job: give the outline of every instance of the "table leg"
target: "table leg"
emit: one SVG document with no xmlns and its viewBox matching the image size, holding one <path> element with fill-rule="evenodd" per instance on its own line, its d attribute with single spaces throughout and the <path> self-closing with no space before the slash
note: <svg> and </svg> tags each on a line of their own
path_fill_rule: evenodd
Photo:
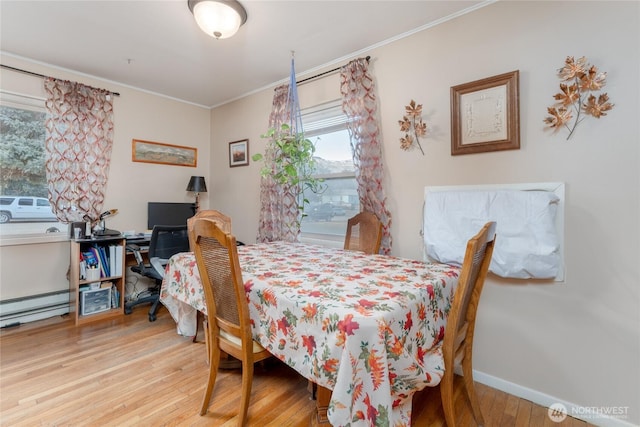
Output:
<svg viewBox="0 0 640 427">
<path fill-rule="evenodd" d="M 316 395 L 316 411 L 312 414 L 310 422 L 310 426 L 330 426 L 330 424 L 327 415 L 328 408 L 332 392 L 328 389 L 319 385 L 318 384 Z"/>
<path fill-rule="evenodd" d="M 202 317 L 203 323 L 205 320 L 201 312 L 199 310 L 197 311 L 196 312 L 196 324 L 195 333 L 192 340 L 194 343 L 198 342 L 197 339 L 198 332 L 199 328 L 199 324 Z M 207 337 L 206 333 L 206 329 L 205 332 L 205 343 L 206 341 L 206 337 Z M 208 353 L 208 347 L 207 349 L 207 355 Z"/>
</svg>

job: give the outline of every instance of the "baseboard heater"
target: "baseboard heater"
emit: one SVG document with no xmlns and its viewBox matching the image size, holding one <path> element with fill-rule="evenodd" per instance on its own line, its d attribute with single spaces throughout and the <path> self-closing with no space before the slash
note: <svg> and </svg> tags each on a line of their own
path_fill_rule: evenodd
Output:
<svg viewBox="0 0 640 427">
<path fill-rule="evenodd" d="M 3 328 L 52 317 L 69 313 L 69 290 L 49 292 L 49 293 L 0 301 L 0 328 Z"/>
</svg>

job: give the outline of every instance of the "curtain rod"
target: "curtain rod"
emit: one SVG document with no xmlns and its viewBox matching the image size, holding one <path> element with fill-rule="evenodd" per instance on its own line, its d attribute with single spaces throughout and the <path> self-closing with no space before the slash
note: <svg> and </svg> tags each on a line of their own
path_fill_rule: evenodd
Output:
<svg viewBox="0 0 640 427">
<path fill-rule="evenodd" d="M 338 67 L 331 70 L 326 71 L 310 77 L 300 80 L 295 83 L 298 85 L 307 82 L 311 80 L 331 74 L 332 74 L 340 70 L 343 67 Z M 365 59 L 368 63 L 371 57 L 366 55 Z"/>
<path fill-rule="evenodd" d="M 1 64 L 0 63 L 0 67 L 3 68 L 17 72 L 18 72 L 41 78 L 50 78 L 50 76 L 48 76 L 41 74 L 21 69 Z M 116 96 L 120 96 L 120 93 L 111 91 L 104 89 L 95 88 L 91 86 L 88 86 L 94 89 L 101 90 L 105 90 L 111 94 L 112 95 Z"/>
</svg>

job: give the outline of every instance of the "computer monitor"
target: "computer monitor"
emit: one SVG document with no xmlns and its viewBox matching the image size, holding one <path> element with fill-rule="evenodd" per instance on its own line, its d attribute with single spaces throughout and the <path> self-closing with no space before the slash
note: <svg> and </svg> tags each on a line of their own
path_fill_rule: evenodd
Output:
<svg viewBox="0 0 640 427">
<path fill-rule="evenodd" d="M 168 225 L 172 226 L 179 225 L 186 225 L 188 217 L 189 218 L 195 215 L 195 204 L 191 203 L 154 202 L 148 202 L 148 229 L 151 230 L 156 225 Z"/>
</svg>

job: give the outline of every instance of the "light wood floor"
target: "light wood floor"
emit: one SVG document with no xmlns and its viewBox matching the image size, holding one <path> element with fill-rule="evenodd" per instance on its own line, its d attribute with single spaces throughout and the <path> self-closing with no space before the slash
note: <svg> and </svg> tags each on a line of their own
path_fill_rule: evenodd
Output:
<svg viewBox="0 0 640 427">
<path fill-rule="evenodd" d="M 120 319 L 75 327 L 67 316 L 44 320 L 2 330 L 0 334 L 0 426 L 201 426 L 235 426 L 241 378 L 239 370 L 223 371 L 219 374 L 209 412 L 204 417 L 198 416 L 207 372 L 204 344 L 197 343 L 176 334 L 175 324 L 166 310 L 162 309 L 156 322 L 147 321 L 147 308 L 140 306 L 133 313 Z M 249 413 L 249 426 L 306 426 L 316 403 L 309 398 L 306 380 L 284 365 L 276 361 L 256 367 Z M 584 422 L 569 418 L 559 425 L 548 418 L 547 409 L 480 384 L 478 390 L 486 426 L 589 426 Z M 445 426 L 439 398 L 439 388 L 422 391 L 414 399 L 414 426 Z M 458 394 L 455 402 L 461 426 L 475 426 L 467 401 Z"/>
</svg>

